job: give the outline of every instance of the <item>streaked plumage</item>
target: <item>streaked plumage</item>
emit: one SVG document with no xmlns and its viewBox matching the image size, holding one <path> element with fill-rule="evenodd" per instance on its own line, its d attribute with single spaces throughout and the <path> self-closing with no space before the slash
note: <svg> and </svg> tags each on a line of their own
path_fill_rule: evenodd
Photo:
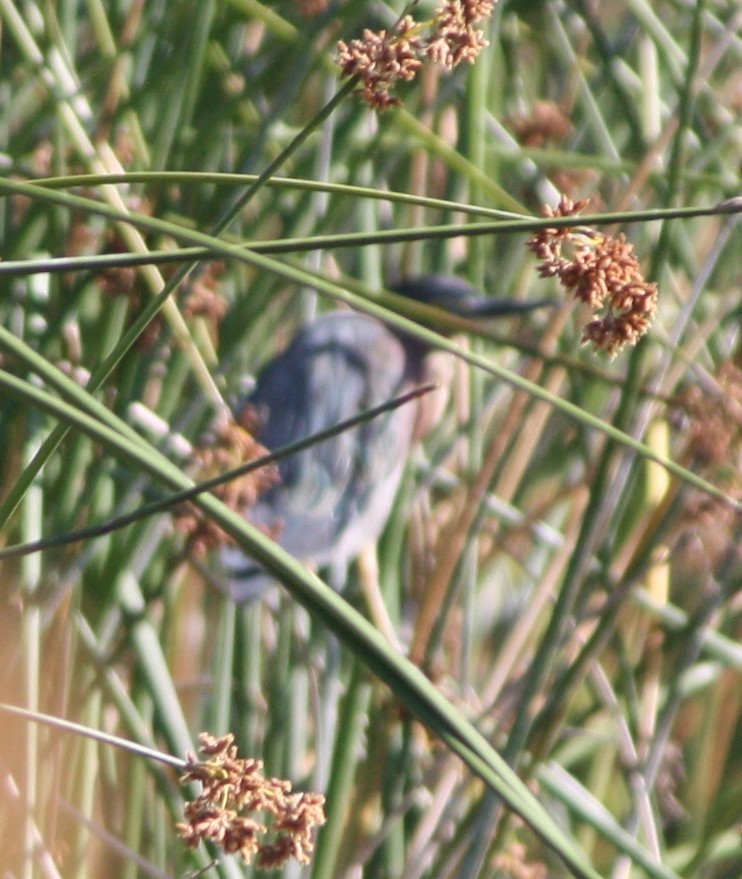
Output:
<svg viewBox="0 0 742 879">
<path fill-rule="evenodd" d="M 340 586 L 346 568 L 367 545 L 379 537 L 390 514 L 425 400 L 421 399 L 387 413 L 280 463 L 281 482 L 262 495 L 246 517 L 273 535 L 287 551 L 310 564 L 331 569 L 331 582 Z M 272 450 L 316 433 L 404 393 L 426 380 L 427 347 L 408 336 L 398 333 L 375 318 L 355 312 L 342 311 L 325 314 L 307 325 L 284 351 L 264 368 L 247 403 L 253 408 L 259 424 L 257 438 Z M 526 310 L 542 305 L 481 299 L 470 286 L 459 280 L 434 276 L 404 281 L 392 288 L 398 293 L 468 316 L 502 315 Z M 268 575 L 234 548 L 223 552 L 229 592 L 238 601 L 248 600 L 263 591 Z"/>
</svg>

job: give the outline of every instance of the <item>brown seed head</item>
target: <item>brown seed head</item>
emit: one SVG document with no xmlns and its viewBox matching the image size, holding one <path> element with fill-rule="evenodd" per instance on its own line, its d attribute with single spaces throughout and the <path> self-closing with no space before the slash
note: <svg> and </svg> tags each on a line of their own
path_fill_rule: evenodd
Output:
<svg viewBox="0 0 742 879">
<path fill-rule="evenodd" d="M 373 109 L 384 109 L 399 104 L 400 100 L 391 93 L 397 82 L 413 80 L 426 58 L 451 69 L 463 61 L 472 62 L 487 43 L 482 34 L 474 25 L 491 15 L 495 0 L 444 0 L 428 25 L 418 23 L 411 15 L 403 16 L 391 32 L 364 30 L 363 38 L 338 43 L 337 62 L 344 77 L 357 77 L 360 82 L 360 94 Z M 429 35 L 422 34 L 429 27 Z"/>
<path fill-rule="evenodd" d="M 583 332 L 582 341 L 591 343 L 594 348 L 615 356 L 626 344 L 635 345 L 647 331 L 656 312 L 658 291 L 656 284 L 644 280 L 639 263 L 630 244 L 622 233 L 617 236 L 604 235 L 588 227 L 547 227 L 534 234 L 526 244 L 539 260 L 538 272 L 541 277 L 556 277 L 564 288 L 572 293 L 573 297 L 589 306 L 596 313 Z M 544 214 L 549 217 L 575 216 L 587 205 L 586 201 L 575 202 L 563 195 L 557 208 L 545 207 Z"/>
<path fill-rule="evenodd" d="M 184 784 L 199 780 L 203 790 L 196 799 L 186 804 L 184 811 L 185 821 L 177 825 L 178 834 L 190 848 L 206 840 L 219 846 L 226 854 L 236 854 L 248 864 L 256 854 L 258 865 L 268 869 L 277 868 L 292 858 L 303 864 L 309 863 L 313 845 L 314 829 L 325 822 L 324 797 L 314 793 L 291 793 L 291 783 L 282 779 L 262 777 L 262 761 L 238 757 L 232 734 L 218 738 L 204 732 L 201 736 L 201 753 L 208 758 L 200 763 L 193 754 L 188 754 L 186 770 L 181 780 Z M 255 817 L 256 812 L 271 817 L 270 824 Z M 271 841 L 266 841 L 265 834 L 271 834 Z"/>
</svg>

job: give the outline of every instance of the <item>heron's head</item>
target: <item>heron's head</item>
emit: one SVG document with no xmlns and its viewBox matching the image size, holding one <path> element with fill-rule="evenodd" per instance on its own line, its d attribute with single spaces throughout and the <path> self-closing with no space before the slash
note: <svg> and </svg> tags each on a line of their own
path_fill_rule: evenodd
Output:
<svg viewBox="0 0 742 879">
<path fill-rule="evenodd" d="M 460 278 L 434 275 L 400 279 L 389 288 L 399 294 L 424 304 L 437 307 L 461 317 L 476 318 L 503 316 L 519 314 L 548 305 L 555 304 L 553 300 L 541 300 L 530 302 L 484 297 L 474 288 Z"/>
<path fill-rule="evenodd" d="M 403 278 L 390 286 L 391 291 L 427 306 L 432 306 L 469 321 L 524 313 L 543 306 L 555 304 L 553 300 L 543 300 L 527 302 L 484 297 L 473 287 L 459 278 L 436 275 Z M 418 381 L 432 382 L 445 390 L 452 384 L 454 364 L 451 354 L 432 349 L 427 343 L 414 336 L 399 333 L 406 351 L 407 363 L 411 375 Z M 414 433 L 416 438 L 424 436 L 432 425 L 438 422 L 447 403 L 448 393 L 427 396 L 418 407 L 418 415 Z"/>
</svg>

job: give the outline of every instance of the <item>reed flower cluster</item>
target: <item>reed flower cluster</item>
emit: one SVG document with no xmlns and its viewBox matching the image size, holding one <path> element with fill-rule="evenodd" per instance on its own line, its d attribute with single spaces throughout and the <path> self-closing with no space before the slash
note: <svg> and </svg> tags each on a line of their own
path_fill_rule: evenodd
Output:
<svg viewBox="0 0 742 879">
<path fill-rule="evenodd" d="M 223 419 L 204 440 L 192 449 L 191 462 L 195 477 L 200 481 L 205 481 L 235 469 L 269 453 L 264 447 L 258 443 L 248 429 L 235 421 Z M 259 495 L 278 480 L 278 471 L 274 464 L 236 477 L 217 486 L 211 491 L 231 509 L 241 514 L 254 505 Z M 188 550 L 198 556 L 232 542 L 228 535 L 208 517 L 204 516 L 191 504 L 185 504 L 175 511 L 174 521 L 179 531 L 185 535 Z"/>
<path fill-rule="evenodd" d="M 709 378 L 715 393 L 710 392 L 710 388 L 695 384 L 689 386 L 679 395 L 678 404 L 685 413 L 687 419 L 682 429 L 687 445 L 687 454 L 695 466 L 721 480 L 735 482 L 738 492 L 742 487 L 742 370 L 731 361 L 725 361 L 719 368 L 715 376 Z"/>
<path fill-rule="evenodd" d="M 657 310 L 657 285 L 645 280 L 632 246 L 621 233 L 617 236 L 607 235 L 588 227 L 581 226 L 565 228 L 546 227 L 528 239 L 528 246 L 540 261 L 539 274 L 543 277 L 556 277 L 561 285 L 593 310 L 594 315 L 583 330 L 582 341 L 614 357 L 626 345 L 635 345 L 648 329 Z M 545 215 L 549 217 L 575 216 L 588 205 L 586 199 L 575 202 L 563 195 L 557 208 L 545 207 Z"/>
<path fill-rule="evenodd" d="M 291 782 L 276 778 L 265 778 L 262 774 L 263 764 L 260 760 L 238 757 L 233 735 L 218 737 L 203 732 L 200 737 L 200 752 L 206 759 L 200 760 L 193 754 L 188 754 L 186 770 L 181 779 L 182 783 L 200 782 L 202 786 L 202 794 L 185 805 L 185 821 L 177 825 L 178 832 L 187 845 L 195 848 L 204 840 L 219 846 L 225 853 L 239 855 L 247 864 L 257 855 L 257 867 L 264 869 L 278 869 L 291 858 L 302 864 L 308 864 L 313 850 L 313 831 L 325 822 L 324 796 L 314 793 L 292 793 Z"/>
<path fill-rule="evenodd" d="M 439 64 L 450 70 L 464 61 L 472 64 L 487 42 L 477 25 L 491 15 L 496 0 L 444 0 L 430 21 L 420 23 L 408 14 L 401 17 L 391 31 L 365 29 L 362 38 L 348 42 L 339 41 L 337 60 L 343 77 L 357 77 L 360 84 L 359 93 L 372 108 L 381 110 L 402 103 L 392 92 L 397 82 L 413 80 L 426 59 Z"/>
</svg>

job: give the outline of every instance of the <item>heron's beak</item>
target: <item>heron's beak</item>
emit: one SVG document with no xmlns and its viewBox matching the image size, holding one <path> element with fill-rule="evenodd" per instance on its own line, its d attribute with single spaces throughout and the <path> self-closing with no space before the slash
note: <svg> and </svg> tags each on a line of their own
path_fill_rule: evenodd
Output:
<svg viewBox="0 0 742 879">
<path fill-rule="evenodd" d="M 504 299 L 494 299 L 482 297 L 466 297 L 446 305 L 446 309 L 459 316 L 477 318 L 513 315 L 525 313 L 547 306 L 556 307 L 559 303 L 553 299 L 545 299 L 534 301 L 520 301 Z"/>
<path fill-rule="evenodd" d="M 459 317 L 473 319 L 521 314 L 546 306 L 554 306 L 558 304 L 555 300 L 547 299 L 530 302 L 482 297 L 477 290 L 460 278 L 437 275 L 428 275 L 419 277 L 402 279 L 390 287 L 393 291 L 424 304 L 437 307 Z"/>
</svg>

